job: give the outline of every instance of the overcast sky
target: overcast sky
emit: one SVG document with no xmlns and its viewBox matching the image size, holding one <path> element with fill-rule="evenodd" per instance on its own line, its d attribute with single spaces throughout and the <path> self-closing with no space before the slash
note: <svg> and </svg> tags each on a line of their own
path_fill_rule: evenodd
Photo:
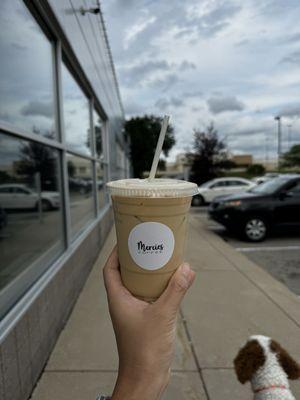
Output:
<svg viewBox="0 0 300 400">
<path fill-rule="evenodd" d="M 125 110 L 127 117 L 149 113 L 160 115 L 167 113 L 171 115 L 176 134 L 177 143 L 171 154 L 171 158 L 193 143 L 193 128 L 203 129 L 213 120 L 221 138 L 225 138 L 230 150 L 235 153 L 253 153 L 257 158 L 274 157 L 277 145 L 276 125 L 273 116 L 280 113 L 283 122 L 284 150 L 288 147 L 287 125 L 291 124 L 292 140 L 300 142 L 300 39 L 300 0 L 108 0 L 102 2 L 103 10 Z"/>
</svg>

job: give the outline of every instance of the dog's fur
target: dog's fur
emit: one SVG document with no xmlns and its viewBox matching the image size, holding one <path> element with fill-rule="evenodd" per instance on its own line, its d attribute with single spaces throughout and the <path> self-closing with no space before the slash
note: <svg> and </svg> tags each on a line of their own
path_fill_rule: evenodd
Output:
<svg viewBox="0 0 300 400">
<path fill-rule="evenodd" d="M 245 345 L 241 348 L 234 361 L 235 370 L 239 381 L 243 384 L 250 380 L 255 400 L 278 400 L 282 399 L 289 400 L 296 400 L 290 391 L 288 379 L 296 379 L 300 378 L 300 366 L 277 342 L 267 337 L 258 335 L 250 337 Z"/>
</svg>

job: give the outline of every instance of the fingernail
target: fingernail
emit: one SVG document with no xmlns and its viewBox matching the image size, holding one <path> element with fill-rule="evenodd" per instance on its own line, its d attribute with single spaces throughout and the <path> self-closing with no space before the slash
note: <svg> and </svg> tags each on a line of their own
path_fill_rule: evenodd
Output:
<svg viewBox="0 0 300 400">
<path fill-rule="evenodd" d="M 188 263 L 184 263 L 183 265 L 182 263 L 181 269 L 181 273 L 185 278 L 189 278 L 190 273 L 191 269 L 189 264 Z"/>
</svg>

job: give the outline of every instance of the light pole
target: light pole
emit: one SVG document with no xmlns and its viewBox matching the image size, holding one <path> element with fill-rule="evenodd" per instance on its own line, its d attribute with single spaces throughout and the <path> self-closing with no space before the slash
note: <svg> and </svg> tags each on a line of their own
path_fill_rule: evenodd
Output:
<svg viewBox="0 0 300 400">
<path fill-rule="evenodd" d="M 288 150 L 290 149 L 291 143 L 291 132 L 292 124 L 288 124 L 287 126 L 288 130 Z"/>
<path fill-rule="evenodd" d="M 282 138 L 281 129 L 281 116 L 277 115 L 279 116 L 275 116 L 274 118 L 278 123 L 278 155 L 278 170 L 280 169 L 281 151 L 281 142 Z"/>
</svg>

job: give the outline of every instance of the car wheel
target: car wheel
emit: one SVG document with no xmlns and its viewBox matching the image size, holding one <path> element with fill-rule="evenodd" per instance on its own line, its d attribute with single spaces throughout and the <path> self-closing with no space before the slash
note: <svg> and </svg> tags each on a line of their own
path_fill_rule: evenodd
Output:
<svg viewBox="0 0 300 400">
<path fill-rule="evenodd" d="M 42 199 L 41 204 L 42 211 L 48 211 L 52 209 L 52 207 L 51 203 L 47 200 Z"/>
<path fill-rule="evenodd" d="M 257 242 L 262 241 L 266 238 L 268 231 L 268 227 L 266 221 L 261 217 L 255 217 L 255 216 L 250 218 L 245 222 L 244 227 L 244 232 L 243 232 L 246 239 L 253 242 Z"/>
<path fill-rule="evenodd" d="M 198 196 L 194 196 L 192 202 L 192 206 L 196 206 L 196 207 L 204 205 L 204 198 L 200 195 L 196 195 Z"/>
</svg>

